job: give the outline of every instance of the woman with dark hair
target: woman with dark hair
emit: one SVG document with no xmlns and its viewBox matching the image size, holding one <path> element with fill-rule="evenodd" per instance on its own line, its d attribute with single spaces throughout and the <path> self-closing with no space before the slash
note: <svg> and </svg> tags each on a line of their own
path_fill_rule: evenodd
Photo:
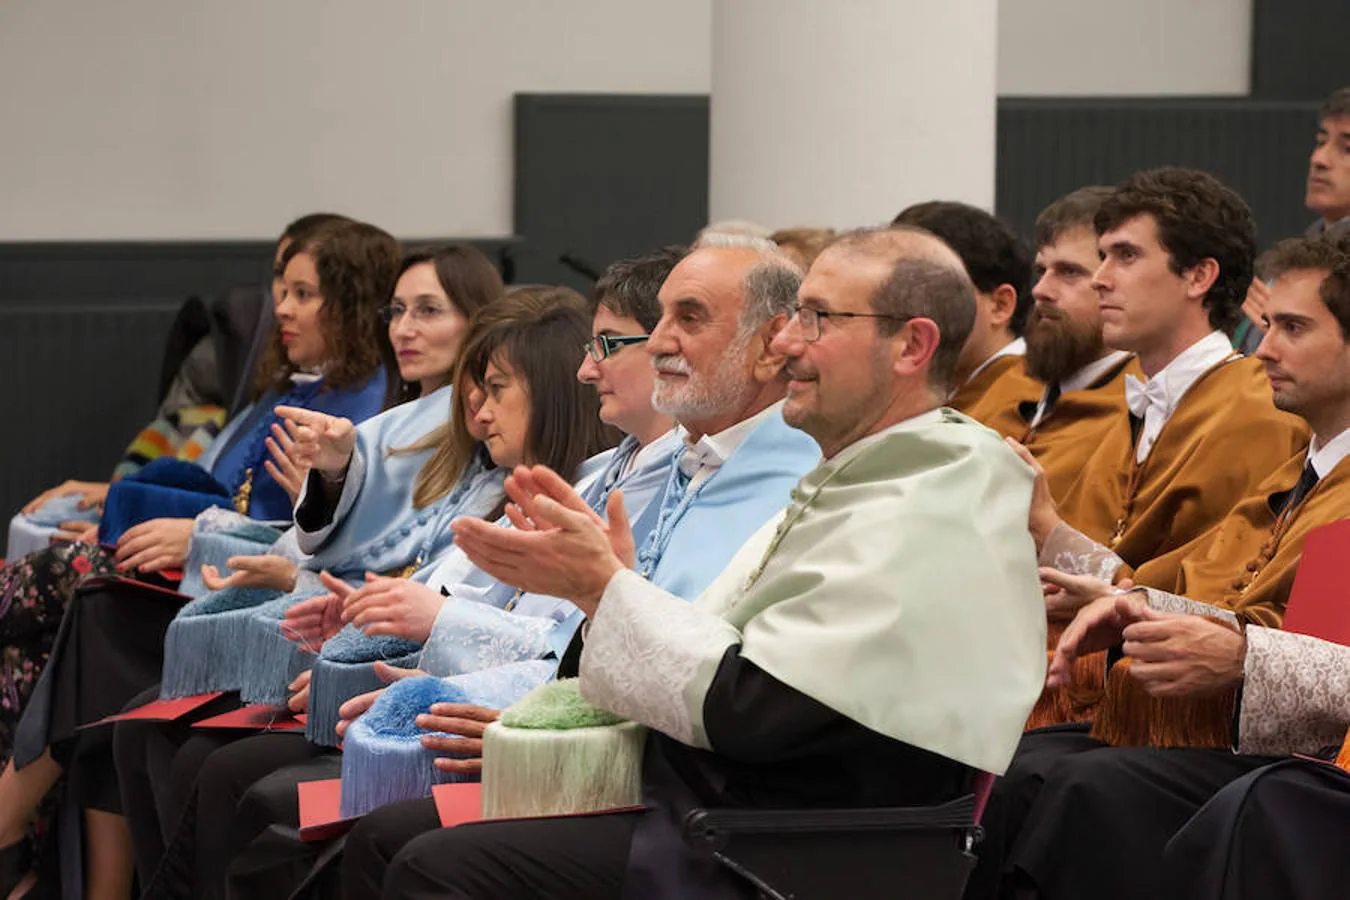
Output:
<svg viewBox="0 0 1350 900">
<path fill-rule="evenodd" d="M 399 258 L 398 243 L 384 231 L 367 224 L 336 218 L 293 240 L 283 251 L 282 290 L 274 296 L 276 331 L 256 384 L 257 400 L 232 421 L 196 466 L 161 459 L 110 488 L 99 536 L 117 545 L 112 555 L 118 571 L 154 574 L 185 562 L 194 515 L 205 508 L 229 505 L 255 519 L 289 518 L 291 502 L 285 487 L 286 474 L 273 462 L 284 434 L 272 407 L 282 402 L 363 420 L 379 411 L 387 382 L 380 352 L 379 311 L 391 293 Z M 49 663 L 14 734 L 13 756 L 0 775 L 0 889 L 19 881 L 28 865 L 24 835 L 38 803 L 71 759 L 78 727 L 115 712 L 158 675 L 161 638 L 176 605 L 147 595 L 153 590 L 126 583 L 101 583 L 84 591 L 78 604 L 66 603 L 78 579 L 32 576 L 59 593 L 32 598 L 51 612 L 65 607 L 65 619 L 52 647 Z M 126 840 L 118 817 L 101 814 L 116 793 L 114 778 L 80 778 L 92 872 L 116 856 L 95 852 Z M 114 864 L 90 878 L 90 896 L 121 896 L 131 872 Z M 26 566 L 26 571 L 63 572 L 79 565 L 57 557 Z M 80 747 L 103 745 L 106 754 L 107 735 L 82 733 Z M 82 554 L 90 571 L 97 550 Z"/>
<path fill-rule="evenodd" d="M 498 271 L 478 249 L 468 244 L 452 244 L 444 246 L 414 249 L 404 257 L 393 299 L 384 312 L 401 379 L 400 396 L 404 399 L 422 396 L 449 383 L 469 321 L 479 309 L 502 295 L 503 285 Z M 428 349 L 434 343 L 440 350 Z"/>
<path fill-rule="evenodd" d="M 0 764 L 7 762 L 12 752 L 13 730 L 46 663 L 64 610 L 78 583 L 87 577 L 114 573 L 114 558 L 98 545 L 96 522 L 81 539 L 48 547 L 21 557 L 7 567 L 0 565 Z M 11 545 L 17 530 L 29 532 L 34 522 L 57 521 L 75 513 L 52 512 L 52 506 L 87 507 L 96 519 L 110 485 L 70 481 L 35 498 L 11 524 Z M 289 224 L 277 242 L 273 265 L 272 300 L 279 305 L 284 293 L 283 271 L 286 252 L 295 241 L 307 241 L 320 227 L 346 219 L 332 214 L 311 214 Z M 10 843 L 8 831 L 0 826 L 0 848 Z M 36 520 L 26 517 L 47 507 L 47 518 Z M 43 527 L 38 536 L 44 544 L 51 529 Z M 188 462 L 199 458 L 195 451 L 179 457 Z"/>
<path fill-rule="evenodd" d="M 69 481 L 47 490 L 25 505 L 11 522 L 6 558 L 15 561 L 47 545 L 50 539 L 85 540 L 93 544 L 99 517 L 111 483 L 135 472 L 157 457 L 168 456 L 195 463 L 208 449 L 225 423 L 225 412 L 243 406 L 232 399 L 256 367 L 259 346 L 230 347 L 231 361 L 216 358 L 225 348 L 213 345 L 213 335 L 208 334 L 183 356 L 181 365 L 161 400 L 157 417 L 133 439 L 109 482 Z M 284 268 L 290 246 L 298 240 L 306 240 L 322 226 L 348 219 L 335 213 L 316 213 L 300 217 L 287 225 L 275 245 L 271 269 L 270 306 L 279 306 L 284 294 Z M 241 305 L 257 307 L 256 313 L 242 312 L 234 328 L 251 332 L 243 341 L 257 345 L 262 327 L 271 328 L 272 314 L 259 294 L 268 294 L 267 290 L 243 289 Z"/>
</svg>

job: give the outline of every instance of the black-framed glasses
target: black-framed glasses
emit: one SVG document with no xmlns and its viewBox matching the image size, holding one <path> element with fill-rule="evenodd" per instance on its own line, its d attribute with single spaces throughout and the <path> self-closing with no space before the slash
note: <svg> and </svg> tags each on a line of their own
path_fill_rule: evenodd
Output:
<svg viewBox="0 0 1350 900">
<path fill-rule="evenodd" d="M 631 345 L 643 343 L 649 339 L 649 334 L 637 335 L 619 336 L 602 334 L 594 336 L 583 345 L 584 351 L 597 363 L 602 361 L 621 348 Z"/>
<path fill-rule="evenodd" d="M 822 319 L 836 318 L 840 319 L 859 318 L 883 319 L 901 322 L 908 321 L 915 317 L 885 314 L 820 310 L 812 307 L 795 306 L 792 311 L 792 315 L 798 321 L 803 340 L 807 342 L 813 342 L 819 340 L 821 333 L 820 323 Z"/>
</svg>

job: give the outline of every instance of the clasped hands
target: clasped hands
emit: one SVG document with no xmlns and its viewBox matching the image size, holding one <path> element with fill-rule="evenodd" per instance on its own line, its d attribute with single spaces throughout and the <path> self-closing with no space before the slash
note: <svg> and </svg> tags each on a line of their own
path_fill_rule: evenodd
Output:
<svg viewBox="0 0 1350 900">
<path fill-rule="evenodd" d="M 476 565 L 500 581 L 528 592 L 544 594 L 568 599 L 589 618 L 594 615 L 604 590 L 617 572 L 634 566 L 635 548 L 620 489 L 609 493 L 604 520 L 591 509 L 572 486 L 546 466 L 519 467 L 505 480 L 505 489 L 511 501 L 505 511 L 514 528 L 503 528 L 476 518 L 458 517 L 451 525 L 458 546 Z"/>
<path fill-rule="evenodd" d="M 499 711 L 485 707 L 461 703 L 435 703 L 426 712 L 417 716 L 415 725 L 428 732 L 419 739 L 424 747 L 433 751 L 458 754 L 458 757 L 439 757 L 434 760 L 435 767 L 442 771 L 468 774 L 481 772 L 483 729 L 500 717 Z M 339 737 L 343 737 L 353 721 L 368 710 L 384 691 L 379 689 L 348 700 L 339 709 L 340 720 L 336 729 Z M 376 675 L 387 683 L 412 677 L 429 677 L 424 671 L 397 668 L 378 661 L 375 666 Z"/>
<path fill-rule="evenodd" d="M 1082 604 L 1061 637 L 1049 667 L 1046 684 L 1048 688 L 1065 687 L 1073 682 L 1073 663 L 1076 658 L 1122 644 L 1123 653 L 1132 660 L 1129 673 L 1150 695 L 1162 697 L 1201 696 L 1235 686 L 1242 680 L 1247 644 L 1241 631 L 1198 614 L 1160 612 L 1149 606 L 1144 593 L 1122 590 L 1090 577 L 1066 575 L 1051 569 L 1041 569 L 1042 579 L 1078 603 L 1094 591 L 1095 595 Z"/>
</svg>

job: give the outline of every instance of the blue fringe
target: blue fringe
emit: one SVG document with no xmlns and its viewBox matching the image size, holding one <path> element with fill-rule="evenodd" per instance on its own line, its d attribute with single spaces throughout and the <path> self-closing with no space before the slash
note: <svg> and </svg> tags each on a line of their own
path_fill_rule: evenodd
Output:
<svg viewBox="0 0 1350 900">
<path fill-rule="evenodd" d="M 272 590 L 228 588 L 187 604 L 174 619 L 166 634 L 160 696 L 164 698 L 182 697 L 212 691 L 234 690 L 238 687 L 248 666 L 243 639 L 247 622 L 255 607 L 278 596 L 279 592 Z"/>
<path fill-rule="evenodd" d="M 288 608 L 306 597 L 319 595 L 317 591 L 313 593 L 288 595 L 265 604 L 253 611 L 245 628 L 243 639 L 245 656 L 250 661 L 239 686 L 244 702 L 282 705 L 289 699 L 287 687 L 301 672 L 309 668 L 317 656 L 282 634 L 281 623 Z"/>
<path fill-rule="evenodd" d="M 347 733 L 343 752 L 340 806 L 342 817 L 361 815 L 391 802 L 426 797 L 434 784 L 456 781 L 477 781 L 477 777 L 436 770 L 433 760 L 448 754 L 427 750 L 420 745 L 421 735 L 429 733 L 415 726 L 415 718 L 437 702 L 462 702 L 501 710 L 553 676 L 555 664 L 549 661 L 528 661 L 442 679 L 430 677 L 409 678 L 390 685 L 367 713 L 355 721 Z"/>
<path fill-rule="evenodd" d="M 342 704 L 355 696 L 387 686 L 374 672 L 374 660 L 363 662 L 341 662 L 329 660 L 321 653 L 312 670 L 305 736 L 318 746 L 337 747 L 339 740 L 335 730 L 340 718 L 338 712 Z M 393 666 L 401 668 L 414 668 L 417 664 L 420 654 L 415 652 L 398 658 L 382 660 Z"/>
</svg>

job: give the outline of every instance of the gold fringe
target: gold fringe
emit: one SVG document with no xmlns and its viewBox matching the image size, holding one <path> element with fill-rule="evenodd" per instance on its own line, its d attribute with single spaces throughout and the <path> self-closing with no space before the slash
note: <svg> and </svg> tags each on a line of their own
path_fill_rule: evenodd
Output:
<svg viewBox="0 0 1350 900">
<path fill-rule="evenodd" d="M 1065 688 L 1043 689 L 1025 724 L 1025 731 L 1049 726 L 1093 721 L 1103 690 L 1103 676 L 1105 669 L 1105 652 L 1099 652 L 1075 659 L 1073 683 Z M 1068 623 L 1051 622 L 1047 631 L 1047 664 L 1052 660 L 1060 638 Z"/>
<path fill-rule="evenodd" d="M 1130 659 L 1125 658 L 1114 666 L 1107 679 L 1104 699 L 1098 709 L 1091 733 L 1092 737 L 1114 746 L 1187 747 L 1226 748 L 1232 746 L 1235 688 L 1204 697 L 1162 698 L 1151 696 L 1129 674 Z"/>
</svg>

